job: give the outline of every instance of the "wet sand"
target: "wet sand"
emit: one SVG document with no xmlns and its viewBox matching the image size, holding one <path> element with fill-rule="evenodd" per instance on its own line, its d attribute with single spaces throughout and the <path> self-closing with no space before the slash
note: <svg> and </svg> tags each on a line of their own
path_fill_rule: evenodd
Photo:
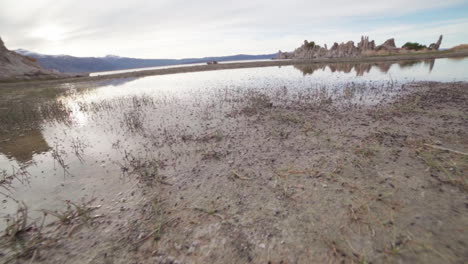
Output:
<svg viewBox="0 0 468 264">
<path fill-rule="evenodd" d="M 68 217 L 45 227 L 38 224 L 3 236 L 0 258 L 9 259 L 11 263 L 464 263 L 468 259 L 466 227 L 468 220 L 467 200 L 468 140 L 468 83 L 447 83 L 422 82 L 404 85 L 398 95 L 371 105 L 358 103 L 362 88 L 378 92 L 382 87 L 345 86 L 341 94 L 334 97 L 326 91 L 313 91 L 295 96 L 285 86 L 264 90 L 230 91 L 221 89 L 210 96 L 206 103 L 195 104 L 173 101 L 156 102 L 135 98 L 118 127 L 133 137 L 143 138 L 145 155 L 133 155 L 122 142 L 113 146 L 114 151 L 126 153 L 117 168 L 127 177 L 136 179 L 138 184 L 118 195 L 115 200 L 93 200 L 66 211 Z M 12 245 L 27 244 L 18 255 L 12 255 Z M 119 109 L 110 107 L 107 111 L 113 116 L 119 115 Z M 145 109 L 156 111 L 145 118 Z"/>
</svg>

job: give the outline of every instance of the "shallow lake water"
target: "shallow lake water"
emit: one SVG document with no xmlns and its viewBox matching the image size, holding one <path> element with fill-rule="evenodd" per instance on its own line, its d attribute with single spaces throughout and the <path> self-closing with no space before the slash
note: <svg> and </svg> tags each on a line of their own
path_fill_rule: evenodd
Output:
<svg viewBox="0 0 468 264">
<path fill-rule="evenodd" d="M 107 71 L 98 72 L 90 73 L 90 76 L 97 76 L 113 74 L 131 72 L 146 70 L 167 69 L 181 67 L 197 66 L 202 65 L 206 65 L 206 63 L 191 63 L 189 64 L 179 64 L 173 65 L 159 66 L 142 68 L 128 69 L 123 70 Z M 269 61 L 267 60 L 243 60 L 239 61 L 231 61 L 221 62 L 225 64 L 234 63 L 256 62 L 258 61 Z"/>
<path fill-rule="evenodd" d="M 208 131 L 215 132 L 222 126 L 224 118 L 237 108 L 249 96 L 255 96 L 259 92 L 269 95 L 271 104 L 297 104 L 318 100 L 336 100 L 344 97 L 350 104 L 373 104 L 388 100 L 408 83 L 416 81 L 468 81 L 468 58 L 418 61 L 324 65 L 320 64 L 225 70 L 154 76 L 137 79 L 121 79 L 91 83 L 66 84 L 51 88 L 62 91 L 48 99 L 15 104 L 22 109 L 24 122 L 28 129 L 21 130 L 22 124 L 12 123 L 12 130 L 4 129 L 0 137 L 0 177 L 9 182 L 0 189 L 0 218 L 14 213 L 23 201 L 32 211 L 31 217 L 39 217 L 42 209 L 55 210 L 63 207 L 65 201 L 90 200 L 94 198 L 109 206 L 114 203 L 119 206 L 119 196 L 142 183 L 130 177 L 127 172 L 135 159 L 149 160 L 156 159 L 169 168 L 181 162 L 189 162 L 182 153 L 186 150 L 172 147 L 171 142 L 188 135 L 204 135 Z M 1 102 L 3 113 L 15 109 L 6 102 Z M 181 157 L 172 161 L 168 156 Z"/>
</svg>

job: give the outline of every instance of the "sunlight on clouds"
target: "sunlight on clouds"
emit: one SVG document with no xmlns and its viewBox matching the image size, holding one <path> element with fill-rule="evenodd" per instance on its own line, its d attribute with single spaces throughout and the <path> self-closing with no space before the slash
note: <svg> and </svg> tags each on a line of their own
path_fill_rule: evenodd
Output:
<svg viewBox="0 0 468 264">
<path fill-rule="evenodd" d="M 45 39 L 49 41 L 59 41 L 64 39 L 65 38 L 65 34 L 66 32 L 64 28 L 58 25 L 52 24 L 46 24 L 32 30 L 31 36 L 36 38 L 40 38 Z"/>
</svg>

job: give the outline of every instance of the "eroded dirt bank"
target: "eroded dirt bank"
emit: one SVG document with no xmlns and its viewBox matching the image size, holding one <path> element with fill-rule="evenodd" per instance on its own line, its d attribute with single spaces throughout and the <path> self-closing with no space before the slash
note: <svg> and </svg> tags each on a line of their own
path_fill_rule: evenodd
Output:
<svg viewBox="0 0 468 264">
<path fill-rule="evenodd" d="M 346 88 L 339 99 L 323 93 L 288 96 L 288 89 L 277 89 L 271 94 L 260 91 L 232 92 L 222 91 L 213 98 L 218 103 L 208 104 L 184 119 L 186 107 L 173 112 L 172 118 L 180 118 L 176 123 L 162 130 L 146 130 L 135 120 L 130 125 L 149 140 L 154 152 L 168 150 L 156 160 L 127 156 L 122 171 L 139 179 L 140 186 L 120 195 L 126 204 L 110 209 L 105 205 L 95 208 L 99 201 L 84 205 L 71 205 L 63 221 L 43 228 L 38 224 L 22 230 L 21 225 L 2 238 L 4 245 L 1 257 L 13 263 L 340 263 L 461 263 L 467 262 L 468 184 L 468 83 L 416 83 L 405 86 L 400 96 L 371 106 L 357 103 L 355 87 Z M 11 246 L 20 241 L 30 247 L 11 259 Z"/>
</svg>

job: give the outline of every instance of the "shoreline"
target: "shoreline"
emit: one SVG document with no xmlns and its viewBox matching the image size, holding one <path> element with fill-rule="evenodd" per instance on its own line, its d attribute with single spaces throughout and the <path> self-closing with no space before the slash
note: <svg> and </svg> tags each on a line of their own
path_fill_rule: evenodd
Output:
<svg viewBox="0 0 468 264">
<path fill-rule="evenodd" d="M 320 64 L 325 63 L 329 64 L 342 63 L 361 63 L 384 62 L 393 61 L 420 60 L 446 58 L 463 57 L 468 56 L 468 50 L 460 51 L 441 51 L 428 53 L 418 54 L 390 55 L 384 56 L 360 57 L 332 58 L 320 58 L 312 60 L 278 60 L 247 62 L 233 62 L 208 65 L 184 66 L 161 69 L 141 70 L 135 69 L 135 71 L 122 73 L 84 77 L 77 77 L 58 79 L 4 82 L 0 82 L 0 88 L 5 87 L 18 86 L 32 84 L 54 84 L 99 81 L 104 80 L 127 78 L 138 78 L 157 75 L 163 75 L 183 73 L 221 70 L 265 67 L 297 65 L 306 64 Z"/>
</svg>

